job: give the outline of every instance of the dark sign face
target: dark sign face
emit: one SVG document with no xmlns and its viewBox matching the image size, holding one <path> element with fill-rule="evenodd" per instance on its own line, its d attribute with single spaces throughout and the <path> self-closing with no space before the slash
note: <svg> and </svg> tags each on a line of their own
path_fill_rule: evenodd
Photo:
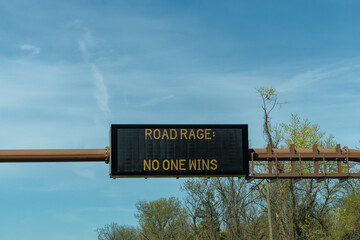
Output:
<svg viewBox="0 0 360 240">
<path fill-rule="evenodd" d="M 248 151 L 248 129 L 247 125 L 111 125 L 110 134 L 110 145 L 111 149 L 110 166 L 110 177 L 178 177 L 201 176 L 245 176 L 249 174 Z"/>
</svg>

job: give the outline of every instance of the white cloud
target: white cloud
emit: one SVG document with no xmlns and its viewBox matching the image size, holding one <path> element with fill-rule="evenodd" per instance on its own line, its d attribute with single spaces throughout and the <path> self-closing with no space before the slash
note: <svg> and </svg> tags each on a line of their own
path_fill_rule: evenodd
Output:
<svg viewBox="0 0 360 240">
<path fill-rule="evenodd" d="M 150 99 L 149 99 L 144 103 L 140 106 L 151 106 L 155 105 L 164 101 L 167 101 L 175 98 L 175 95 L 171 94 L 172 95 L 160 96 L 162 97 L 157 97 Z"/>
<path fill-rule="evenodd" d="M 104 77 L 103 76 L 95 64 L 90 64 L 93 74 L 94 78 L 95 88 L 95 93 L 94 93 L 97 100 L 99 106 L 101 110 L 107 113 L 111 111 L 110 110 L 108 104 L 108 100 L 109 98 L 106 86 L 104 81 Z"/>
<path fill-rule="evenodd" d="M 109 97 L 107 89 L 103 75 L 95 64 L 91 63 L 89 59 L 88 46 L 88 44 L 92 43 L 93 39 L 90 33 L 88 32 L 84 35 L 83 39 L 78 41 L 79 49 L 81 52 L 85 62 L 91 69 L 93 76 L 95 87 L 94 95 L 97 101 L 99 107 L 102 111 L 106 113 L 110 113 L 110 110 L 108 102 L 109 101 Z"/>
<path fill-rule="evenodd" d="M 342 67 L 337 66 L 337 67 L 332 66 L 328 67 L 321 68 L 301 73 L 295 76 L 288 81 L 281 85 L 277 88 L 279 92 L 286 92 L 294 90 L 298 88 L 307 86 L 315 82 L 330 78 L 335 77 L 345 72 L 360 68 L 360 64 L 355 64 L 357 65 L 340 66 Z"/>
<path fill-rule="evenodd" d="M 40 48 L 33 45 L 28 44 L 24 44 L 20 46 L 20 49 L 25 51 L 29 51 L 36 55 L 38 55 L 41 51 L 41 49 Z"/>
</svg>

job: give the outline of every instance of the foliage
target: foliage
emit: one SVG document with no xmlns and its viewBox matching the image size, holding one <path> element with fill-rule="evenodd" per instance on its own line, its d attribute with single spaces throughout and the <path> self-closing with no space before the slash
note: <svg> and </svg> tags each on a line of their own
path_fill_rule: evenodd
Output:
<svg viewBox="0 0 360 240">
<path fill-rule="evenodd" d="M 154 239 L 158 240 L 171 239 L 185 239 L 189 231 L 188 223 L 184 209 L 182 208 L 180 200 L 173 197 L 167 198 L 161 198 L 157 200 L 151 201 L 140 201 L 135 205 L 138 211 L 136 215 L 135 215 L 138 220 L 141 227 L 141 232 L 142 236 L 146 239 Z"/>
<path fill-rule="evenodd" d="M 270 200 L 267 205 L 271 207 L 271 215 L 273 226 L 269 225 L 270 228 L 279 239 L 320 239 L 331 235 L 331 229 L 335 223 L 328 218 L 334 209 L 334 199 L 342 190 L 332 179 L 319 184 L 314 179 L 308 179 L 297 182 L 293 180 L 279 180 L 275 184 L 271 184 L 270 191 Z M 275 89 L 261 88 L 259 92 L 263 101 L 264 119 L 264 134 L 272 147 L 276 147 L 278 143 L 283 142 L 287 148 L 292 144 L 297 148 L 311 148 L 315 143 L 321 148 L 334 148 L 336 143 L 332 135 L 326 137 L 326 133 L 320 130 L 319 124 L 313 124 L 307 119 L 302 119 L 296 114 L 292 114 L 289 123 L 281 123 L 278 132 L 275 132 L 272 127 L 271 118 L 270 114 L 278 102 L 278 96 Z M 289 161 L 286 163 L 279 163 L 279 172 L 285 172 L 291 170 L 291 165 Z M 303 162 L 301 166 L 302 171 L 312 171 L 311 162 Z M 262 191 L 265 188 L 260 188 L 260 193 L 263 197 L 267 196 L 266 192 Z M 297 168 L 298 172 L 300 167 L 298 164 Z"/>
<path fill-rule="evenodd" d="M 98 240 L 133 240 L 140 239 L 139 237 L 139 233 L 137 229 L 133 227 L 124 225 L 119 225 L 115 223 L 110 223 L 101 228 L 96 229 L 95 231 L 97 232 L 98 236 Z"/>
<path fill-rule="evenodd" d="M 337 213 L 337 218 L 339 226 L 338 229 L 337 234 L 340 239 L 360 239 L 360 230 L 359 226 L 360 218 L 360 184 L 359 180 L 353 180 L 354 182 L 350 189 L 345 197 L 341 198 L 340 204 Z"/>
<path fill-rule="evenodd" d="M 297 114 L 291 114 L 291 116 L 289 124 L 283 123 L 280 126 L 282 127 L 284 134 L 284 142 L 286 147 L 290 147 L 291 144 L 295 144 L 295 148 L 312 148 L 314 144 L 317 144 L 319 148 L 335 148 L 336 144 L 333 134 L 326 137 L 326 133 L 320 130 L 320 126 L 317 124 L 312 124 L 309 120 L 305 118 L 301 119 Z"/>
</svg>

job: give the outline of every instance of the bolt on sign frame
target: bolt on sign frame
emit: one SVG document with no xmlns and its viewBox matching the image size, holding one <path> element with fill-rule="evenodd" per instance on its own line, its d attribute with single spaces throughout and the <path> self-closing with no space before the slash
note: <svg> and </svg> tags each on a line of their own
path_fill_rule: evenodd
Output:
<svg viewBox="0 0 360 240">
<path fill-rule="evenodd" d="M 229 176 L 246 176 L 249 174 L 248 145 L 248 126 L 239 124 L 224 125 L 137 125 L 119 124 L 121 125 L 111 125 L 110 132 L 110 147 L 111 151 L 110 164 L 110 177 L 114 178 L 127 177 L 192 177 Z"/>
<path fill-rule="evenodd" d="M 303 179 L 307 178 L 318 179 L 334 178 L 341 179 L 360 178 L 360 173 L 354 173 L 350 172 L 350 161 L 356 162 L 360 162 L 360 150 L 349 149 L 345 146 L 342 150 L 339 143 L 335 149 L 319 149 L 317 145 L 315 144 L 312 149 L 295 149 L 294 145 L 291 145 L 289 149 L 272 149 L 269 144 L 266 149 L 251 149 L 249 150 L 251 165 L 251 169 L 249 178 L 276 179 Z"/>
</svg>

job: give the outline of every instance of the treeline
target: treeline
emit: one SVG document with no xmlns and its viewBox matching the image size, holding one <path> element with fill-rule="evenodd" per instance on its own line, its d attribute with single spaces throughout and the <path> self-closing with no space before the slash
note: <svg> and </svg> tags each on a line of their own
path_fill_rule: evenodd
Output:
<svg viewBox="0 0 360 240">
<path fill-rule="evenodd" d="M 248 184 L 244 179 L 232 178 L 212 178 L 210 179 L 195 179 L 187 180 L 181 187 L 186 196 L 182 201 L 173 197 L 160 199 L 153 201 L 139 201 L 136 205 L 137 211 L 136 216 L 139 226 L 135 227 L 120 225 L 112 223 L 96 230 L 99 240 L 129 240 L 137 239 L 142 240 L 189 239 L 227 239 L 231 240 L 252 239 L 270 239 L 266 199 L 266 188 L 264 182 L 255 181 Z M 328 180 L 318 184 L 312 180 L 306 180 L 296 183 L 290 180 L 281 180 L 270 184 L 272 232 L 273 239 L 360 239 L 360 186 L 358 181 L 351 182 L 344 184 L 339 184 L 337 180 Z M 293 189 L 290 188 L 291 182 L 293 182 Z"/>
<path fill-rule="evenodd" d="M 208 239 L 212 240 L 273 239 L 289 240 L 302 239 L 360 239 L 360 183 L 358 179 L 341 182 L 335 179 L 331 180 L 318 181 L 313 179 L 306 179 L 298 181 L 290 179 L 279 180 L 272 182 L 265 180 L 256 180 L 249 182 L 242 178 L 194 178 L 185 181 L 179 189 L 184 192 L 184 199 L 178 199 L 173 197 L 160 199 L 153 201 L 140 201 L 136 204 L 138 227 L 120 225 L 112 223 L 96 230 L 99 240 L 153 240 L 178 239 L 191 240 Z M 309 120 L 300 118 L 297 114 L 292 114 L 289 123 L 271 124 L 271 112 L 279 105 L 275 89 L 261 87 L 258 91 L 263 101 L 264 121 L 264 135 L 266 140 L 273 148 L 288 147 L 292 144 L 297 148 L 311 148 L 315 143 L 321 148 L 335 148 L 336 142 L 332 135 L 327 136 L 317 124 L 312 124 Z M 312 171 L 311 163 L 302 163 L 302 171 Z M 291 163 L 282 163 L 280 171 L 285 171 L 291 167 Z M 328 171 L 337 170 L 335 163 L 320 171 Z M 254 170 L 265 172 L 266 164 L 260 164 Z M 352 170 L 360 171 L 358 167 L 352 164 Z"/>
</svg>

